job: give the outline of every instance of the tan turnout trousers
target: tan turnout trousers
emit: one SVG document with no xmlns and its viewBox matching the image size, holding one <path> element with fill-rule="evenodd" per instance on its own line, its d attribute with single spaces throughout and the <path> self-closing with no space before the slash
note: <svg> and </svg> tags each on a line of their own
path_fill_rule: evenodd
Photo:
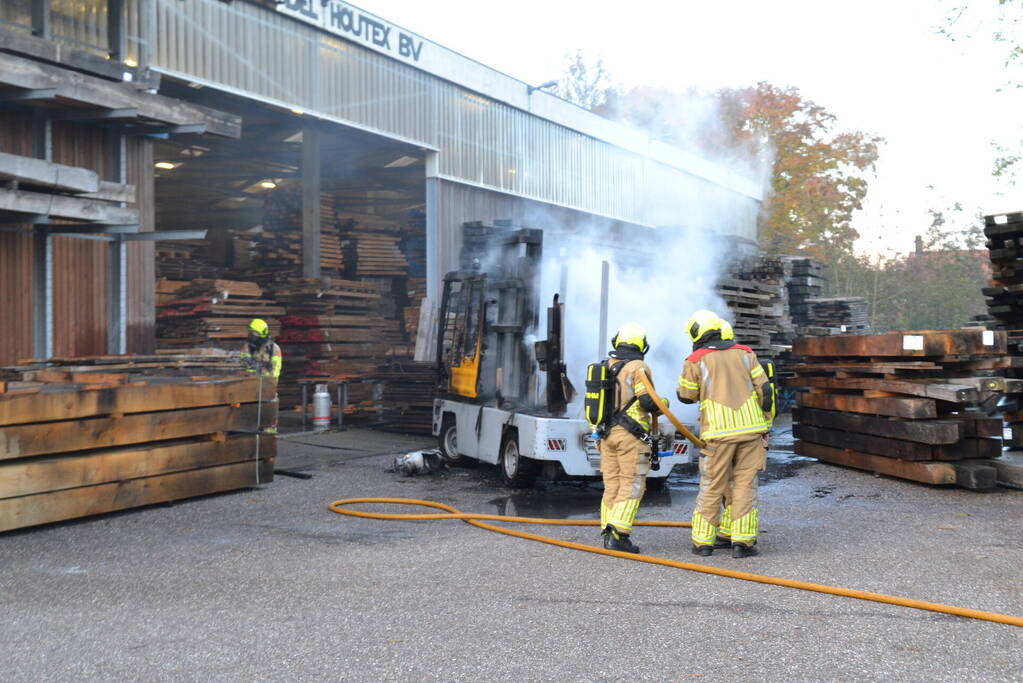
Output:
<svg viewBox="0 0 1023 683">
<path fill-rule="evenodd" d="M 748 545 L 755 543 L 757 535 L 758 472 L 765 468 L 766 451 L 762 434 L 745 434 L 708 441 L 699 458 L 700 487 L 696 502 L 692 533 L 693 543 L 699 545 L 712 545 L 717 536 L 730 537 L 732 542 Z M 722 514 L 722 504 L 726 506 Z"/>
<path fill-rule="evenodd" d="M 619 532 L 625 534 L 631 533 L 632 526 L 642 497 L 645 491 L 645 483 L 650 464 L 649 447 L 621 426 L 615 426 L 600 443 L 601 469 L 604 487 L 601 509 L 602 524 L 610 524 Z"/>
</svg>

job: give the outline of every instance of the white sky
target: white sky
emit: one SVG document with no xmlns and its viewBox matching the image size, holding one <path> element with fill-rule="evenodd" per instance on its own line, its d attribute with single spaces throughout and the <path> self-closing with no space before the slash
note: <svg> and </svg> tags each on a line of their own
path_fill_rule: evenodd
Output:
<svg viewBox="0 0 1023 683">
<path fill-rule="evenodd" d="M 680 90 L 693 86 L 705 89 L 751 85 L 763 79 L 777 86 L 793 86 L 837 116 L 840 127 L 877 133 L 886 139 L 865 208 L 855 219 L 862 251 L 907 251 L 930 223 L 925 210 L 962 202 L 969 211 L 991 213 L 1023 209 L 1023 187 L 997 197 L 999 188 L 991 177 L 992 138 L 1010 144 L 1023 138 L 1023 92 L 1016 91 L 1012 107 L 996 90 L 1005 80 L 998 49 L 985 39 L 954 43 L 934 32 L 947 6 L 936 0 L 862 0 L 854 3 L 823 0 L 744 1 L 636 0 L 627 3 L 602 0 L 521 0 L 502 2 L 466 0 L 354 0 L 358 7 L 528 83 L 537 84 L 561 77 L 569 56 L 579 47 L 591 58 L 602 57 L 614 80 L 628 88 L 644 84 Z M 994 0 L 975 0 L 974 5 L 994 4 Z"/>
</svg>

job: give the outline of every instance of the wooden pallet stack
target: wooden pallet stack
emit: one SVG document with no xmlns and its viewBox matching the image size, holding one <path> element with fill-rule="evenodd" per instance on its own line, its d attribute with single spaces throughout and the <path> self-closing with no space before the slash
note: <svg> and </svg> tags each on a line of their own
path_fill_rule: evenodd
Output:
<svg viewBox="0 0 1023 683">
<path fill-rule="evenodd" d="M 177 299 L 157 305 L 157 341 L 160 348 L 181 348 L 203 346 L 222 348 L 239 348 L 247 336 L 249 321 L 254 318 L 262 318 L 269 323 L 272 336 L 276 337 L 280 330 L 278 319 L 285 310 L 263 294 L 263 289 L 253 282 L 203 279 L 192 281 L 188 286 L 176 290 Z"/>
<path fill-rule="evenodd" d="M 426 363 L 410 361 L 401 361 L 382 365 L 373 376 L 382 383 L 382 391 L 375 420 L 372 426 L 385 430 L 413 434 L 430 435 L 432 431 L 433 401 L 437 388 L 437 368 L 435 363 Z"/>
<path fill-rule="evenodd" d="M 800 338 L 794 341 L 793 353 L 805 361 L 795 368 L 797 378 L 791 382 L 801 388 L 793 415 L 797 453 L 832 463 L 932 484 L 957 484 L 966 488 L 985 489 L 995 486 L 1002 446 L 1001 419 L 989 417 L 1007 384 L 994 373 L 1014 361 L 1006 356 L 1006 334 L 974 328 L 944 331 L 898 332 L 879 335 L 848 335 Z"/>
<path fill-rule="evenodd" d="M 259 389 L 256 377 L 202 378 L 172 375 L 139 377 L 126 373 L 94 372 L 50 377 L 58 382 L 26 381 L 6 383 L 0 396 L 0 532 L 20 528 L 252 486 L 272 481 L 276 439 L 265 435 L 255 437 L 257 413 L 261 413 L 262 425 L 270 425 L 274 415 L 273 403 L 258 406 Z M 265 384 L 262 397 L 265 402 L 273 398 L 273 386 Z M 35 380 L 47 379 L 33 369 Z"/>
<path fill-rule="evenodd" d="M 735 334 L 736 341 L 749 346 L 761 357 L 766 358 L 774 357 L 778 351 L 772 343 L 772 338 L 778 334 L 781 328 L 779 322 L 783 314 L 783 305 L 781 301 L 781 287 L 777 285 L 769 285 L 749 279 L 725 278 L 718 281 L 717 288 L 718 295 L 724 300 L 728 308 Z"/>
<path fill-rule="evenodd" d="M 871 331 L 868 312 L 868 302 L 863 297 L 818 297 L 805 300 L 809 310 L 806 321 L 806 325 L 797 329 L 798 334 L 805 336 L 822 336 L 838 334 L 865 334 Z"/>
<path fill-rule="evenodd" d="M 277 188 L 265 195 L 264 204 L 263 232 L 254 236 L 251 247 L 251 258 L 252 272 L 258 281 L 267 284 L 302 276 L 302 195 L 299 187 Z M 334 195 L 328 191 L 320 194 L 320 262 L 321 274 L 325 277 L 340 277 L 345 270 L 345 265 Z M 235 238 L 244 242 L 250 238 L 246 235 L 239 235 Z"/>
</svg>

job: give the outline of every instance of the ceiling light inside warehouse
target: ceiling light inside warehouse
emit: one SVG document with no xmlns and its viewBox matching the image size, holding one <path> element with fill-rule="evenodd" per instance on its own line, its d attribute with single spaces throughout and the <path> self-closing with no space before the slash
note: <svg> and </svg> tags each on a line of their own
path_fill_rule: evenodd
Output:
<svg viewBox="0 0 1023 683">
<path fill-rule="evenodd" d="M 153 164 L 156 168 L 164 170 L 171 170 L 175 169 L 178 165 L 177 163 L 166 161 L 160 161 Z"/>
<path fill-rule="evenodd" d="M 409 166 L 416 163 L 418 161 L 415 157 L 407 156 L 402 156 L 389 163 L 385 164 L 384 168 L 399 168 Z"/>
</svg>

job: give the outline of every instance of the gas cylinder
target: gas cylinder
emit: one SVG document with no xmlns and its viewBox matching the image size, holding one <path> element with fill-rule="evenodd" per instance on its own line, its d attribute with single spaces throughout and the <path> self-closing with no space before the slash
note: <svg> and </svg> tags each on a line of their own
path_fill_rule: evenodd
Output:
<svg viewBox="0 0 1023 683">
<path fill-rule="evenodd" d="M 332 407 L 330 395 L 327 384 L 316 384 L 314 393 L 312 398 L 313 406 L 313 423 L 314 431 L 325 431 L 330 427 Z"/>
</svg>

